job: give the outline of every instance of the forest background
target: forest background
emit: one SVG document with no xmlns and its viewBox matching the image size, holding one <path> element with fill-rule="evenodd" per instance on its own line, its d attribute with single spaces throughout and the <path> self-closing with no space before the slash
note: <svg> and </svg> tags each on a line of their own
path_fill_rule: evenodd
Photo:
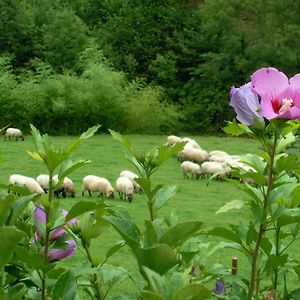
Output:
<svg viewBox="0 0 300 300">
<path fill-rule="evenodd" d="M 235 116 L 229 105 L 229 90 L 232 85 L 239 86 L 250 80 L 250 74 L 259 67 L 274 66 L 290 76 L 300 71 L 300 2 L 289 0 L 266 0 L 262 1 L 244 0 L 165 0 L 0 0 L 0 128 L 10 123 L 28 133 L 30 123 L 50 134 L 77 134 L 98 123 L 102 124 L 101 130 L 105 131 L 109 128 L 127 133 L 176 133 L 185 132 L 201 134 L 220 134 L 226 120 L 230 120 Z"/>
</svg>

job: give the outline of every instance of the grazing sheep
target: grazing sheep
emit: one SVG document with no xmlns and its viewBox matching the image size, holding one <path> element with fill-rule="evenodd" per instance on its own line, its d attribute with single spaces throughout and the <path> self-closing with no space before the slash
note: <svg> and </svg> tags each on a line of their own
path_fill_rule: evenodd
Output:
<svg viewBox="0 0 300 300">
<path fill-rule="evenodd" d="M 75 198 L 75 189 L 73 181 L 70 178 L 66 177 L 65 177 L 61 186 L 54 191 L 54 195 L 58 198 L 60 193 L 62 194 L 63 198 L 67 198 L 65 197 L 69 194 L 72 198 Z M 57 176 L 58 175 L 54 176 L 58 180 Z"/>
<path fill-rule="evenodd" d="M 202 149 L 201 147 L 195 140 L 188 137 L 186 137 L 182 138 L 183 143 L 184 142 L 188 142 L 186 144 L 186 146 L 197 149 Z"/>
<path fill-rule="evenodd" d="M 201 169 L 201 173 L 204 174 L 209 175 L 218 174 L 217 178 L 224 178 L 229 176 L 230 174 L 231 169 L 230 168 L 226 163 L 215 162 L 207 161 L 208 162 L 203 162 L 200 169 Z"/>
<path fill-rule="evenodd" d="M 49 175 L 47 174 L 41 174 L 36 177 L 36 180 L 43 189 L 46 194 L 49 189 Z M 58 181 L 57 176 L 56 174 L 53 178 L 53 180 L 54 186 Z"/>
<path fill-rule="evenodd" d="M 24 141 L 24 137 L 20 129 L 14 128 L 7 128 L 5 133 L 4 142 L 8 136 L 9 141 L 11 137 L 15 137 L 16 139 L 16 141 L 20 139 L 20 140 Z"/>
<path fill-rule="evenodd" d="M 182 141 L 183 140 L 179 137 L 174 135 L 171 135 L 167 137 L 167 143 L 170 147 L 171 146 Z"/>
<path fill-rule="evenodd" d="M 114 190 L 111 184 L 106 178 L 93 175 L 88 175 L 83 178 L 82 195 L 83 197 L 84 195 L 84 191 L 88 190 L 90 196 L 91 196 L 91 192 L 99 192 L 101 196 L 105 195 L 105 196 L 110 198 L 114 198 Z"/>
<path fill-rule="evenodd" d="M 184 178 L 189 178 L 188 175 L 188 173 L 191 173 L 192 179 L 194 176 L 194 174 L 197 180 L 201 175 L 201 169 L 199 164 L 191 162 L 192 161 L 183 161 L 185 162 L 181 163 L 181 167 L 183 174 Z"/>
<path fill-rule="evenodd" d="M 179 157 L 181 161 L 192 161 L 197 163 L 201 163 L 208 160 L 209 157 L 207 152 L 205 150 L 193 148 L 189 146 L 185 145 L 184 149 L 179 153 Z"/>
<path fill-rule="evenodd" d="M 9 178 L 8 182 L 13 185 L 15 184 L 24 186 L 32 193 L 34 193 L 40 195 L 44 194 L 44 191 L 37 181 L 33 178 L 17 174 L 12 174 Z"/>
<path fill-rule="evenodd" d="M 138 191 L 139 193 L 143 193 L 143 189 L 142 188 L 135 180 L 135 178 L 138 178 L 138 175 L 128 170 L 124 170 L 122 171 L 121 171 L 119 176 L 121 177 L 125 177 L 129 178 L 132 182 L 134 186 L 135 191 Z"/>
<path fill-rule="evenodd" d="M 134 189 L 134 186 L 132 182 L 129 178 L 120 176 L 122 177 L 118 177 L 116 181 L 116 190 L 118 191 L 120 198 L 121 199 L 125 198 L 126 201 L 126 199 L 130 202 L 132 202 Z"/>
</svg>

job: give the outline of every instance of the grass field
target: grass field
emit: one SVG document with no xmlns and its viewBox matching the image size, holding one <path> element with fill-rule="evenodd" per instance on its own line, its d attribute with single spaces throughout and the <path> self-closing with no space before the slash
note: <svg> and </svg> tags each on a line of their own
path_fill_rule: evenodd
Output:
<svg viewBox="0 0 300 300">
<path fill-rule="evenodd" d="M 154 175 L 154 180 L 159 183 L 179 186 L 175 197 L 171 199 L 161 212 L 161 215 L 169 214 L 173 209 L 178 216 L 179 220 L 192 219 L 198 219 L 204 222 L 205 228 L 232 223 L 247 222 L 247 212 L 233 211 L 227 214 L 215 215 L 218 208 L 230 200 L 239 199 L 244 196 L 229 182 L 213 180 L 208 184 L 208 179 L 184 179 L 180 169 L 180 163 L 173 157 Z M 86 193 L 86 197 L 81 198 L 81 182 L 84 175 L 91 174 L 107 177 L 114 185 L 120 171 L 124 169 L 129 169 L 136 172 L 131 165 L 124 157 L 125 150 L 121 144 L 113 139 L 110 135 L 97 135 L 83 142 L 74 155 L 74 159 L 78 158 L 91 160 L 90 164 L 78 170 L 69 176 L 74 181 L 77 194 L 75 199 L 69 198 L 61 200 L 62 207 L 68 209 L 77 201 L 91 198 Z M 0 141 L 2 156 L 0 182 L 6 183 L 10 174 L 17 173 L 33 177 L 46 172 L 45 167 L 27 154 L 26 150 L 35 151 L 32 137 L 28 136 L 24 142 L 8 141 Z M 206 151 L 217 150 L 224 150 L 231 154 L 259 153 L 258 145 L 252 140 L 244 138 L 192 136 Z M 132 204 L 120 200 L 117 196 L 114 200 L 108 200 L 111 204 L 121 206 L 126 208 L 136 223 L 142 226 L 144 220 L 149 217 L 146 203 L 142 195 L 135 194 Z M 149 150 L 166 142 L 166 136 L 138 135 L 129 136 L 135 149 Z M 93 243 L 93 252 L 101 258 L 107 249 L 121 238 L 111 229 Z M 120 265 L 137 273 L 136 264 L 128 249 L 125 247 L 108 261 L 115 265 Z M 231 256 L 237 254 L 227 251 L 220 251 L 208 263 L 221 263 L 230 266 L 231 262 Z M 74 137 L 52 137 L 54 143 L 61 146 L 69 145 Z M 62 262 L 66 264 L 83 264 L 83 258 L 78 251 L 74 258 Z M 240 272 L 249 272 L 248 265 L 240 256 L 239 267 Z M 131 284 L 128 280 L 125 285 L 129 290 Z M 92 199 L 97 199 L 94 194 Z"/>
</svg>

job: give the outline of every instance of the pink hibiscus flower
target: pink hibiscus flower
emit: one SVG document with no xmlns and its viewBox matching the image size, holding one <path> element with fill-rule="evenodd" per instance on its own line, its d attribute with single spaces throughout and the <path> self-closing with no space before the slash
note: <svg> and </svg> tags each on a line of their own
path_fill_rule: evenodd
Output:
<svg viewBox="0 0 300 300">
<path fill-rule="evenodd" d="M 297 74 L 293 77 L 289 79 L 285 74 L 272 67 L 262 68 L 256 71 L 251 77 L 252 89 L 261 99 L 261 112 L 264 117 L 269 120 L 276 118 L 293 120 L 294 119 L 300 119 L 300 74 Z"/>
</svg>

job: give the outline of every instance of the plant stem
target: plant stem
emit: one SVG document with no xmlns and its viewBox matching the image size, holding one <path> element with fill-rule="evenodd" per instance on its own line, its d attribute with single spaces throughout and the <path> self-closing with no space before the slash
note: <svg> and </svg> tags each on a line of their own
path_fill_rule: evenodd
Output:
<svg viewBox="0 0 300 300">
<path fill-rule="evenodd" d="M 279 226 L 276 230 L 276 238 L 275 236 L 276 240 L 275 244 L 276 252 L 276 257 L 280 256 L 279 247 L 279 240 L 280 228 Z M 274 269 L 275 274 L 274 275 L 274 287 L 275 291 L 277 289 L 278 275 L 278 268 L 277 265 Z"/>
<path fill-rule="evenodd" d="M 102 294 L 99 281 L 99 278 L 97 274 L 94 274 L 94 278 L 93 287 L 95 288 L 96 292 L 96 298 L 99 300 L 103 300 Z M 96 267 L 93 262 L 92 258 L 89 251 L 89 247 L 87 246 L 85 242 L 83 242 L 83 248 L 85 249 L 88 259 L 90 262 L 92 266 L 92 267 Z"/>
<path fill-rule="evenodd" d="M 53 190 L 53 184 L 52 179 L 53 173 L 52 175 L 50 171 L 49 174 L 49 181 L 48 202 L 48 206 L 49 207 L 45 208 L 46 221 L 45 225 L 46 225 L 45 237 L 44 242 L 45 243 L 44 248 L 44 265 L 46 266 L 48 263 L 48 258 L 49 242 L 49 238 L 51 229 L 49 228 L 48 223 L 50 219 L 51 207 L 52 198 Z M 47 299 L 46 290 L 46 273 L 47 272 L 43 271 L 42 276 L 42 300 L 46 300 Z"/>
<path fill-rule="evenodd" d="M 276 133 L 274 135 L 274 139 L 273 144 L 270 155 L 270 160 L 267 178 L 267 190 L 264 194 L 263 213 L 263 217 L 260 224 L 258 235 L 255 247 L 253 253 L 252 258 L 251 273 L 251 277 L 249 285 L 249 289 L 247 299 L 250 300 L 252 299 L 255 289 L 255 285 L 259 284 L 258 283 L 256 279 L 257 279 L 257 261 L 261 242 L 264 234 L 266 230 L 266 222 L 270 193 L 272 188 L 273 180 L 273 168 L 276 149 L 276 148 L 278 137 Z M 258 293 L 258 291 L 257 290 L 256 293 L 256 297 Z"/>
</svg>

